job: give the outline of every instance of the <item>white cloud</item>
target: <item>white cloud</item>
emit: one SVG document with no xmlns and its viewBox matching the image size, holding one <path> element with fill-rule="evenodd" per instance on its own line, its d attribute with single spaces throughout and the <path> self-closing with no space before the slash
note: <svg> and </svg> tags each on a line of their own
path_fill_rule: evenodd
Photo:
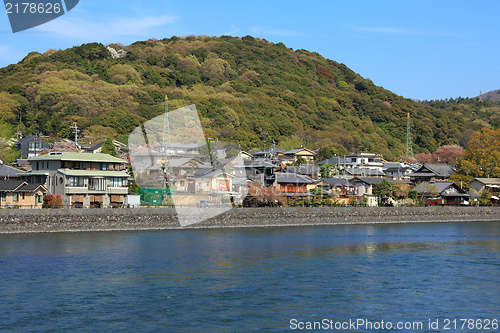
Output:
<svg viewBox="0 0 500 333">
<path fill-rule="evenodd" d="M 177 18 L 172 16 L 147 16 L 138 18 L 113 18 L 103 19 L 98 22 L 92 21 L 85 19 L 68 20 L 63 18 L 59 18 L 45 24 L 38 29 L 54 33 L 53 37 L 70 39 L 76 41 L 117 41 L 121 37 L 140 37 L 149 38 L 148 34 L 152 34 L 155 29 L 170 25 L 176 22 Z"/>
</svg>

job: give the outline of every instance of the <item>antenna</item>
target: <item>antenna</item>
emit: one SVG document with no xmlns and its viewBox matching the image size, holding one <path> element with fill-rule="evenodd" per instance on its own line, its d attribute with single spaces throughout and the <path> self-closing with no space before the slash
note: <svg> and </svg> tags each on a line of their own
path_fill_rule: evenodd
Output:
<svg viewBox="0 0 500 333">
<path fill-rule="evenodd" d="M 411 136 L 410 117 L 410 113 L 408 113 L 407 116 L 407 126 L 406 141 L 405 156 L 408 157 L 413 157 L 412 141 Z"/>
</svg>

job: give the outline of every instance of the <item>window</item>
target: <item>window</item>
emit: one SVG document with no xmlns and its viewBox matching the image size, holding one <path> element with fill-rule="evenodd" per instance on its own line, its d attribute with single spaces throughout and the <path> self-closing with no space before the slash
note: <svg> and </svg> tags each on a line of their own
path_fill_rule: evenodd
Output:
<svg viewBox="0 0 500 333">
<path fill-rule="evenodd" d="M 1 194 L 1 199 L 2 201 L 6 201 L 6 194 L 7 193 L 3 192 Z"/>
<path fill-rule="evenodd" d="M 72 187 L 84 187 L 84 178 L 82 177 L 72 176 L 70 177 L 69 178 L 69 186 Z"/>
<path fill-rule="evenodd" d="M 15 191 L 12 195 L 13 197 L 13 201 L 15 202 L 19 201 L 19 197 L 17 192 L 16 194 Z"/>
<path fill-rule="evenodd" d="M 106 163 L 102 162 L 101 165 L 101 170 L 106 170 L 110 169 L 108 167 L 108 163 Z"/>
<path fill-rule="evenodd" d="M 113 177 L 114 178 L 110 178 L 110 185 L 108 186 L 113 187 L 121 187 L 123 183 L 123 178 L 119 178 Z"/>
<path fill-rule="evenodd" d="M 200 181 L 198 183 L 198 189 L 202 190 L 203 188 L 203 183 L 204 182 Z"/>
<path fill-rule="evenodd" d="M 89 179 L 89 189 L 91 190 L 100 191 L 104 191 L 105 189 L 105 179 L 103 178 L 91 178 L 93 179 Z"/>
</svg>

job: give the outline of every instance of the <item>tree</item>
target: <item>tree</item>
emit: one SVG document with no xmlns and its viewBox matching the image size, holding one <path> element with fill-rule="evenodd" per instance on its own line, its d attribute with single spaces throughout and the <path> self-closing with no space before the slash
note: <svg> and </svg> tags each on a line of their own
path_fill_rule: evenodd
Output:
<svg viewBox="0 0 500 333">
<path fill-rule="evenodd" d="M 395 200 L 398 198 L 397 191 L 398 193 L 398 188 L 395 183 L 389 181 L 385 179 L 378 183 L 373 185 L 372 193 L 377 197 L 379 205 L 387 206 L 390 202 L 390 199 Z"/>
<path fill-rule="evenodd" d="M 420 193 L 421 194 L 421 198 L 422 200 L 425 198 L 435 198 L 439 196 L 439 192 L 437 188 L 434 184 L 426 184 L 423 188 Z"/>
<path fill-rule="evenodd" d="M 334 165 L 328 164 L 322 164 L 320 168 L 320 172 L 321 178 L 330 178 L 331 176 L 331 170 L 330 168 Z"/>
<path fill-rule="evenodd" d="M 455 165 L 458 161 L 458 160 L 463 158 L 465 154 L 465 150 L 461 147 L 457 145 L 445 145 L 438 147 L 438 149 L 433 153 L 434 157 L 437 161 L 447 163 L 451 165 Z"/>
<path fill-rule="evenodd" d="M 104 143 L 102 149 L 102 153 L 112 155 L 110 156 L 118 157 L 118 153 L 111 139 L 107 139 Z"/>
<path fill-rule="evenodd" d="M 453 181 L 454 183 L 460 187 L 465 190 L 468 190 L 470 186 L 470 182 L 474 180 L 474 178 L 473 176 L 456 173 L 456 174 L 451 175 L 448 179 L 449 181 Z"/>
<path fill-rule="evenodd" d="M 15 141 L 12 136 L 14 136 L 12 126 L 8 124 L 3 122 L 0 119 L 0 159 L 3 163 L 7 164 L 14 161 L 19 155 L 19 151 L 14 148 Z"/>
<path fill-rule="evenodd" d="M 494 130 L 484 128 L 480 131 L 474 132 L 464 156 L 464 160 L 461 161 L 458 166 L 461 173 L 475 177 L 491 177 L 496 178 L 500 177 L 500 129 Z"/>
</svg>

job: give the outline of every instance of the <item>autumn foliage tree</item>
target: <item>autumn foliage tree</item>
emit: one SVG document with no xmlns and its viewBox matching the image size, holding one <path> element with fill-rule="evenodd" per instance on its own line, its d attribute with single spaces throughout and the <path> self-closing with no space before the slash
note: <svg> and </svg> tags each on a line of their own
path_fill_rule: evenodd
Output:
<svg viewBox="0 0 500 333">
<path fill-rule="evenodd" d="M 475 177 L 491 177 L 495 178 L 500 177 L 500 129 L 494 130 L 484 128 L 480 131 L 475 132 L 470 141 L 463 160 L 460 162 L 459 167 L 461 173 Z"/>
<path fill-rule="evenodd" d="M 259 184 L 250 184 L 248 189 L 248 193 L 243 205 L 248 206 L 260 206 L 258 207 L 267 206 L 286 206 L 288 200 L 281 193 L 277 193 L 275 188 L 265 187 Z"/>
</svg>

